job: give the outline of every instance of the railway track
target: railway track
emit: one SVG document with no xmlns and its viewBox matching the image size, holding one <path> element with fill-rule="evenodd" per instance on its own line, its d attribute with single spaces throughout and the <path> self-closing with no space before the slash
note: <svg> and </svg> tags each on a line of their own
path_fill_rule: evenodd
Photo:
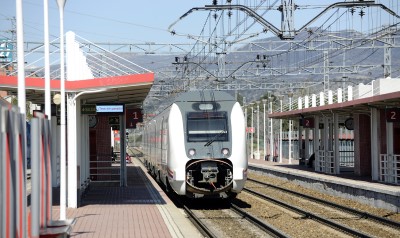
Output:
<svg viewBox="0 0 400 238">
<path fill-rule="evenodd" d="M 300 215 L 304 219 L 311 219 L 348 235 L 358 237 L 397 237 L 400 233 L 400 224 L 391 220 L 361 211 L 319 199 L 275 186 L 251 179 L 249 179 L 244 191 L 263 200 L 277 205 Z M 255 202 L 249 202 L 253 205 Z"/>
<path fill-rule="evenodd" d="M 275 185 L 269 184 L 264 182 L 249 178 L 248 181 L 256 183 L 273 188 L 277 190 L 310 200 L 311 201 L 332 207 L 332 208 L 339 209 L 346 212 L 359 216 L 361 218 L 366 219 L 373 220 L 387 226 L 390 226 L 394 228 L 398 228 L 400 227 L 400 223 L 389 219 L 372 214 L 371 214 L 367 212 L 358 210 L 348 207 L 335 203 L 315 197 L 304 194 L 291 190 L 279 187 Z"/>
<path fill-rule="evenodd" d="M 201 206 L 207 208 L 190 208 L 184 204 L 184 211 L 188 214 L 190 219 L 204 236 L 213 238 L 214 237 L 290 237 L 278 229 L 250 214 L 237 205 L 233 204 L 229 207 L 213 208 L 210 209 L 205 206 Z"/>
<path fill-rule="evenodd" d="M 182 208 L 188 216 L 188 217 L 204 237 L 214 238 L 221 237 L 230 237 L 234 238 L 239 237 L 290 237 L 275 227 L 267 223 L 245 211 L 246 210 L 239 206 L 247 206 L 240 203 L 240 200 L 236 205 L 235 202 L 229 203 L 218 200 L 207 200 L 200 202 L 197 200 L 191 200 L 178 195 L 172 192 L 166 192 L 170 199 L 174 202 L 176 206 Z M 161 183 L 161 187 L 165 190 Z M 211 203 L 206 201 L 212 201 Z"/>
</svg>

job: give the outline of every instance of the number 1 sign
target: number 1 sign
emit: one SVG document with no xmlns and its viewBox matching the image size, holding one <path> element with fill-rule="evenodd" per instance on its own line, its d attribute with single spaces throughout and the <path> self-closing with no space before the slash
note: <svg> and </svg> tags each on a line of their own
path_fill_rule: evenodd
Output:
<svg viewBox="0 0 400 238">
<path fill-rule="evenodd" d="M 126 128 L 136 128 L 136 124 L 139 122 L 143 122 L 143 117 L 141 109 L 126 109 Z"/>
</svg>

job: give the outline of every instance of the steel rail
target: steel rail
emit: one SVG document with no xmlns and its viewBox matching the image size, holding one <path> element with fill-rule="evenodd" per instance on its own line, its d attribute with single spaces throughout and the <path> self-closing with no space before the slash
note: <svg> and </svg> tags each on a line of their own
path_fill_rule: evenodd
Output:
<svg viewBox="0 0 400 238">
<path fill-rule="evenodd" d="M 289 236 L 276 228 L 266 223 L 254 216 L 248 213 L 243 209 L 232 203 L 231 205 L 231 209 L 235 212 L 243 217 L 250 222 L 258 227 L 262 230 L 274 237 L 289 237 Z"/>
<path fill-rule="evenodd" d="M 291 210 L 305 217 L 305 218 L 309 218 L 314 220 L 331 227 L 337 230 L 341 230 L 345 233 L 358 237 L 372 237 L 367 234 L 358 231 L 347 226 L 343 225 L 322 217 L 306 211 L 297 207 L 295 207 L 286 203 L 282 202 L 270 197 L 260 193 L 251 190 L 246 188 L 242 190 L 258 197 L 286 208 L 287 209 Z"/>
<path fill-rule="evenodd" d="M 325 205 L 327 205 L 333 208 L 342 210 L 343 211 L 359 216 L 360 218 L 371 219 L 376 221 L 382 224 L 393 227 L 394 228 L 400 229 L 400 223 L 392 220 L 362 211 L 361 211 L 348 207 L 335 203 L 324 200 L 304 194 L 293 191 L 283 188 L 270 184 L 252 179 L 248 178 L 248 182 L 249 181 L 261 184 L 265 186 L 268 186 L 272 188 L 304 198 Z"/>
<path fill-rule="evenodd" d="M 188 214 L 189 218 L 192 222 L 197 228 L 201 233 L 207 237 L 212 238 L 217 238 L 217 237 L 198 217 L 185 205 L 183 205 L 183 207 L 184 211 Z"/>
</svg>

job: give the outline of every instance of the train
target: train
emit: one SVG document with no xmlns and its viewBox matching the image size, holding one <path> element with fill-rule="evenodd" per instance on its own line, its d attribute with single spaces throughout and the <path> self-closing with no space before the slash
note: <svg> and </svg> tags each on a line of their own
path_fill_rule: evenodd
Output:
<svg viewBox="0 0 400 238">
<path fill-rule="evenodd" d="M 231 94 L 220 91 L 206 90 L 204 91 L 188 91 L 177 96 L 171 104 L 159 114 L 144 124 L 143 132 L 144 163 L 150 173 L 169 190 L 173 191 L 179 195 L 183 195 L 190 198 L 209 198 L 230 199 L 235 197 L 244 187 L 247 177 L 248 162 L 247 158 L 246 133 L 244 113 L 240 105 Z"/>
</svg>

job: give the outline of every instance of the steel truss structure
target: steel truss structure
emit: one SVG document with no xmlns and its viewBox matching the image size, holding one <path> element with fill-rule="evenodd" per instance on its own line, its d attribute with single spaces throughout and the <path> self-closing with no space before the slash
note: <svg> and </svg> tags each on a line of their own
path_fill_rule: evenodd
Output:
<svg viewBox="0 0 400 238">
<path fill-rule="evenodd" d="M 184 91 L 196 88 L 217 88 L 221 90 L 266 90 L 271 91 L 305 89 L 319 85 L 325 89 L 331 88 L 333 82 L 346 80 L 355 83 L 364 78 L 397 77 L 400 73 L 400 67 L 397 59 L 393 60 L 393 50 L 399 49 L 399 2 L 390 0 L 336 2 L 326 6 L 319 6 L 322 10 L 303 25 L 296 29 L 295 12 L 313 7 L 296 5 L 294 0 L 263 0 L 259 1 L 237 0 L 222 5 L 215 1 L 210 5 L 190 9 L 169 26 L 169 31 L 178 37 L 185 37 L 194 41 L 186 43 L 159 43 L 155 42 L 133 43 L 80 42 L 88 55 L 96 55 L 90 50 L 100 47 L 116 54 L 125 56 L 134 55 L 135 59 L 156 62 L 152 65 L 140 64 L 156 73 L 156 82 L 150 94 L 159 94 L 177 91 Z M 179 24 L 198 12 L 206 13 L 205 21 L 199 34 L 183 33 L 179 31 Z M 365 26 L 363 31 L 356 30 L 349 25 L 334 27 L 339 21 L 354 22 L 361 20 L 367 17 L 375 17 L 376 13 L 383 18 L 381 26 L 377 23 Z M 25 42 L 25 53 L 34 55 L 42 54 L 43 42 Z M 280 17 L 280 27 L 275 26 L 269 15 L 276 11 Z M 52 53 L 58 53 L 59 46 L 57 39 L 51 42 Z M 58 72 L 53 72 L 52 78 L 57 78 Z M 52 64 L 58 64 L 56 59 Z"/>
</svg>

